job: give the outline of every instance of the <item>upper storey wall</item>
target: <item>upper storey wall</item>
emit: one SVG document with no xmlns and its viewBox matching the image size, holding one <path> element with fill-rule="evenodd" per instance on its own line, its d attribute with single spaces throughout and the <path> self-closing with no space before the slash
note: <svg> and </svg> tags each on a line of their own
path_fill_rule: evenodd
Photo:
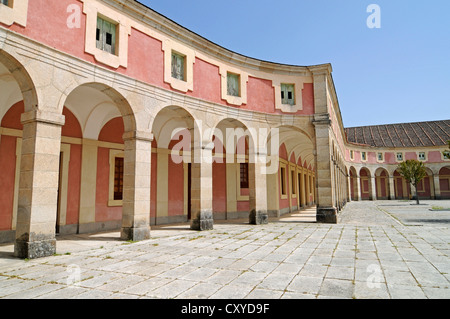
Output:
<svg viewBox="0 0 450 319">
<path fill-rule="evenodd" d="M 1 5 L 0 12 L 0 26 L 21 34 L 29 38 L 75 57 L 125 75 L 129 77 L 152 85 L 223 105 L 259 112 L 278 114 L 290 114 L 310 116 L 314 114 L 314 92 L 312 75 L 308 68 L 270 63 L 244 57 L 222 48 L 181 27 L 134 1 L 126 0 L 13 0 L 8 7 Z M 96 45 L 97 17 L 110 21 L 115 27 L 116 46 L 114 54 L 98 49 Z M 185 80 L 174 79 L 171 74 L 172 53 L 180 54 L 185 60 Z M 227 91 L 227 76 L 230 73 L 239 75 L 239 96 L 228 96 Z M 294 84 L 294 105 L 283 104 L 281 97 L 281 84 Z"/>
</svg>

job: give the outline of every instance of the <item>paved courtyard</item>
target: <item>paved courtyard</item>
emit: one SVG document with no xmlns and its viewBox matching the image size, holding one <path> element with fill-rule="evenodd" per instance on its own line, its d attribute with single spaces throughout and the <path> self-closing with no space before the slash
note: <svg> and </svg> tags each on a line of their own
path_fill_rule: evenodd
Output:
<svg viewBox="0 0 450 319">
<path fill-rule="evenodd" d="M 437 206 L 450 209 L 450 201 L 422 201 L 419 207 L 411 201 L 350 202 L 341 214 L 338 226 L 314 223 L 314 209 L 288 215 L 265 226 L 251 226 L 244 221 L 216 222 L 214 230 L 209 232 L 193 232 L 184 225 L 153 228 L 151 240 L 135 243 L 118 241 L 119 233 L 58 237 L 56 256 L 27 261 L 13 258 L 13 245 L 0 245 L 0 298 L 28 299 L 33 298 L 106 298 L 110 299 L 153 298 L 207 299 L 352 298 L 356 299 L 377 298 L 387 299 L 414 298 L 450 298 L 450 211 L 432 211 Z"/>
</svg>

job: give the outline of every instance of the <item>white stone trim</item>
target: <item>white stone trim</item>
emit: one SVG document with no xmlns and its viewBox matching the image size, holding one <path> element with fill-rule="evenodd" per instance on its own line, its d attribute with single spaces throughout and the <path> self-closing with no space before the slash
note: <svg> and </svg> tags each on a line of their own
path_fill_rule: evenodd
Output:
<svg viewBox="0 0 450 319">
<path fill-rule="evenodd" d="M 219 71 L 221 78 L 221 98 L 229 103 L 233 105 L 240 106 L 247 103 L 247 86 L 249 74 L 243 71 L 243 70 L 227 66 L 223 64 L 219 66 Z M 232 96 L 228 95 L 227 83 L 228 73 L 238 74 L 240 78 L 240 96 Z"/>
<path fill-rule="evenodd" d="M 28 0 L 9 0 L 13 2 L 8 6 L 0 5 L 0 22 L 8 26 L 10 26 L 15 23 L 24 27 L 26 27 L 27 22 L 28 10 Z"/>
<path fill-rule="evenodd" d="M 128 38 L 131 33 L 131 21 L 124 15 L 119 12 L 108 7 L 99 1 L 93 0 L 81 0 L 84 4 L 83 11 L 86 15 L 86 25 L 85 48 L 85 52 L 93 55 L 97 61 L 104 64 L 117 69 L 121 66 L 126 68 L 128 61 Z M 96 41 L 97 17 L 100 16 L 117 24 L 116 38 L 116 55 L 112 54 L 97 48 Z"/>
<path fill-rule="evenodd" d="M 165 39 L 162 43 L 162 49 L 164 53 L 164 81 L 170 85 L 174 89 L 185 93 L 189 91 L 193 91 L 194 82 L 193 75 L 193 65 L 195 62 L 195 51 L 187 47 L 169 39 Z M 172 77 L 171 67 L 172 65 L 172 52 L 185 56 L 185 80 L 176 79 Z"/>
<path fill-rule="evenodd" d="M 303 110 L 303 91 L 305 82 L 301 81 L 297 78 L 292 78 L 280 76 L 276 76 L 276 77 L 272 79 L 273 86 L 275 91 L 275 109 L 280 110 L 285 113 L 295 113 L 299 111 Z M 281 84 L 293 84 L 295 88 L 294 94 L 295 104 L 291 105 L 282 103 L 281 94 Z"/>
</svg>

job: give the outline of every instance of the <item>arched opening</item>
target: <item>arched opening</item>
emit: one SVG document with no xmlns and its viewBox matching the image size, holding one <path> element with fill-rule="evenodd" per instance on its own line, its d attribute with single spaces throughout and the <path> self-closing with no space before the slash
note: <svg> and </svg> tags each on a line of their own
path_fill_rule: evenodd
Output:
<svg viewBox="0 0 450 319">
<path fill-rule="evenodd" d="M 66 123 L 63 128 L 61 160 L 64 164 L 66 154 L 64 150 L 70 154 L 70 175 L 68 180 L 72 188 L 78 187 L 78 213 L 75 218 L 76 200 L 68 201 L 68 212 L 74 212 L 67 216 L 67 220 L 60 220 L 60 229 L 65 233 L 89 233 L 101 231 L 110 231 L 133 227 L 124 224 L 131 222 L 135 213 L 134 196 L 136 190 L 134 181 L 136 177 L 136 149 L 132 146 L 127 149 L 124 139 L 125 132 L 136 132 L 136 126 L 133 112 L 128 102 L 118 91 L 106 85 L 99 83 L 87 83 L 77 87 L 70 92 L 65 100 L 63 112 L 66 116 Z M 79 134 L 74 131 L 75 125 L 79 127 Z M 64 183 L 66 177 L 62 177 L 60 182 Z M 63 137 L 66 130 L 68 137 Z"/>
<path fill-rule="evenodd" d="M 389 175 L 386 169 L 382 168 L 378 168 L 375 173 L 375 178 L 376 196 L 377 200 L 386 200 L 390 199 L 389 182 Z"/>
<path fill-rule="evenodd" d="M 17 236 L 16 231 L 18 226 L 19 212 L 18 207 L 20 203 L 30 202 L 25 195 L 21 195 L 19 189 L 21 159 L 22 148 L 23 126 L 21 122 L 21 115 L 26 111 L 31 111 L 37 107 L 37 96 L 34 84 L 28 73 L 20 62 L 3 50 L 0 50 L 0 121 L 1 125 L 0 132 L 0 162 L 3 172 L 0 182 L 0 243 L 5 242 L 13 242 Z M 22 216 L 19 224 L 30 223 L 29 213 Z M 23 226 L 18 233 L 24 233 L 25 228 Z M 49 232 L 49 238 L 55 236 Z M 29 236 L 25 236 L 23 240 L 28 240 Z"/>
<path fill-rule="evenodd" d="M 398 199 L 410 199 L 411 197 L 411 187 L 409 183 L 405 180 L 398 171 L 399 170 L 395 170 L 394 175 L 394 180 L 395 198 Z"/>
<path fill-rule="evenodd" d="M 273 170 L 273 174 L 268 175 L 267 189 L 268 207 L 271 212 L 275 212 L 276 217 L 291 212 L 310 207 L 315 205 L 317 200 L 314 146 L 311 138 L 307 133 L 294 126 L 281 126 L 271 130 L 268 140 L 268 153 L 271 157 L 271 165 L 278 169 Z"/>
<path fill-rule="evenodd" d="M 450 167 L 446 165 L 446 167 L 441 168 L 439 172 L 439 183 L 441 195 L 441 199 L 450 199 Z"/>
<path fill-rule="evenodd" d="M 192 219 L 193 211 L 193 199 L 195 191 L 193 181 L 195 177 L 193 155 L 194 157 L 194 146 L 195 140 L 199 138 L 198 131 L 195 127 L 195 121 L 191 114 L 181 107 L 173 106 L 168 106 L 159 111 L 154 120 L 152 130 L 154 137 L 152 157 L 152 204 L 151 218 L 152 224 L 159 225 L 174 223 L 186 222 Z"/>
<path fill-rule="evenodd" d="M 251 168 L 250 154 L 254 149 L 254 143 L 251 134 L 246 125 L 235 119 L 223 119 L 216 125 L 213 135 L 214 148 L 213 151 L 214 161 L 212 165 L 213 175 L 213 205 L 214 219 L 233 219 L 248 218 L 251 209 L 250 206 Z"/>
<path fill-rule="evenodd" d="M 372 191 L 371 186 L 371 176 L 370 172 L 367 168 L 363 167 L 360 171 L 360 182 L 361 196 L 361 200 L 370 200 L 371 198 Z"/>
</svg>

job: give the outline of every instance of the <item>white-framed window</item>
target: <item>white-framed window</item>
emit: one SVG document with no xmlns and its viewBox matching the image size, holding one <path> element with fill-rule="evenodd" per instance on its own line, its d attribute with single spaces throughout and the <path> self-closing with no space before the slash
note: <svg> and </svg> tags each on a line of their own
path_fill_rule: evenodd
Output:
<svg viewBox="0 0 450 319">
<path fill-rule="evenodd" d="M 109 154 L 110 158 L 109 164 L 110 166 L 109 181 L 109 197 L 108 206 L 122 206 L 123 204 L 124 170 L 124 151 L 115 150 L 111 149 Z"/>
<path fill-rule="evenodd" d="M 241 96 L 240 87 L 240 75 L 229 72 L 227 74 L 227 94 L 231 96 L 239 97 Z"/>
<path fill-rule="evenodd" d="M 364 161 L 368 160 L 367 159 L 367 153 L 365 152 L 361 152 L 361 159 Z"/>
<path fill-rule="evenodd" d="M 350 159 L 353 160 L 354 160 L 354 151 L 352 150 L 350 150 Z"/>
<path fill-rule="evenodd" d="M 450 152 L 446 151 L 443 151 L 445 152 L 442 152 L 443 159 L 446 160 L 450 160 Z"/>
<path fill-rule="evenodd" d="M 291 168 L 290 173 L 291 173 L 290 178 L 291 195 L 297 195 L 297 181 L 296 177 L 297 175 L 294 168 Z"/>
<path fill-rule="evenodd" d="M 403 153 L 399 152 L 397 154 L 396 152 L 396 157 L 397 161 L 401 162 L 402 160 L 403 162 Z"/>
<path fill-rule="evenodd" d="M 287 169 L 286 164 L 282 163 L 280 163 L 280 188 L 281 198 L 286 199 L 287 197 L 287 180 L 286 175 Z"/>
<path fill-rule="evenodd" d="M 282 104 L 289 105 L 295 105 L 295 85 L 293 84 L 283 84 L 282 82 L 281 87 L 281 96 Z"/>
<path fill-rule="evenodd" d="M 418 156 L 419 160 L 424 161 L 426 160 L 426 153 L 424 152 L 419 152 Z"/>
<path fill-rule="evenodd" d="M 384 159 L 383 153 L 379 152 L 378 151 L 377 156 L 378 161 L 383 161 Z"/>
<path fill-rule="evenodd" d="M 240 187 L 241 189 L 245 189 L 249 188 L 249 164 L 247 163 L 240 163 Z"/>
<path fill-rule="evenodd" d="M 174 51 L 172 51 L 172 53 L 171 74 L 173 78 L 183 81 L 186 81 L 186 56 L 181 54 Z"/>
<path fill-rule="evenodd" d="M 116 55 L 117 32 L 117 24 L 116 24 L 98 16 L 97 18 L 96 41 L 96 45 L 97 49 L 99 49 L 114 55 Z"/>
</svg>

